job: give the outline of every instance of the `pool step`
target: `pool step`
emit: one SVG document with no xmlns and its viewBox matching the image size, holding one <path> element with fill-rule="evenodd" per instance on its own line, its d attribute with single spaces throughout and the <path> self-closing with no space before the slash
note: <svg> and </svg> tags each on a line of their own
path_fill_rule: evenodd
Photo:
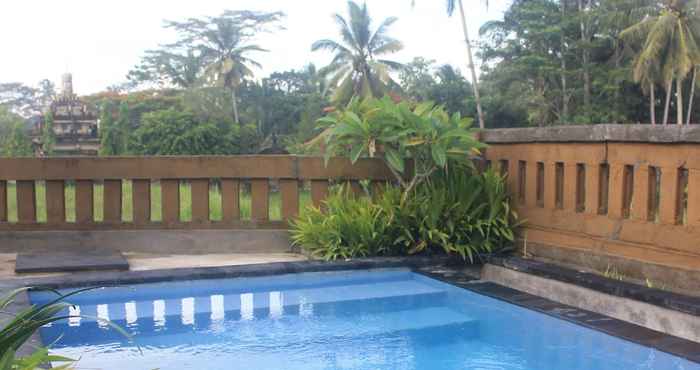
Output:
<svg viewBox="0 0 700 370">
<path fill-rule="evenodd" d="M 149 283 L 101 288 L 70 297 L 70 303 L 79 305 L 96 303 L 103 304 L 109 304 L 130 301 L 137 301 L 170 300 L 186 297 L 207 298 L 213 295 L 237 295 L 249 293 L 255 294 L 276 291 L 306 290 L 333 287 L 352 290 L 356 287 L 394 282 L 411 281 L 417 276 L 406 269 L 376 269 L 378 270 L 317 272 L 311 273 L 278 275 L 259 277 L 172 281 L 156 283 Z M 31 292 L 31 299 L 33 303 L 39 303 L 51 301 L 56 297 L 53 291 Z M 61 293 L 68 293 L 76 289 L 61 289 Z"/>
<path fill-rule="evenodd" d="M 76 304 L 71 313 L 87 316 L 79 322 L 95 321 L 97 317 L 110 320 L 131 322 L 142 319 L 159 321 L 174 317 L 192 317 L 204 314 L 216 316 L 227 315 L 256 318 L 279 315 L 283 312 L 303 314 L 310 309 L 316 308 L 319 314 L 324 307 L 337 310 L 339 304 L 346 305 L 350 311 L 366 308 L 365 302 L 385 305 L 393 301 L 399 306 L 413 303 L 419 305 L 425 301 L 438 302 L 447 295 L 445 290 L 410 280 L 404 280 L 341 286 L 330 286 L 280 291 L 234 294 L 216 294 L 178 299 L 157 299 L 103 304 L 97 299 L 96 303 Z"/>
<path fill-rule="evenodd" d="M 134 327 L 136 342 L 139 346 L 176 347 L 191 343 L 199 345 L 214 345 L 223 341 L 230 345 L 258 351 L 277 350 L 286 347 L 301 347 L 313 345 L 317 343 L 348 343 L 358 340 L 367 341 L 368 337 L 378 340 L 405 337 L 419 337 L 426 340 L 439 341 L 438 337 L 425 336 L 421 331 L 449 329 L 445 332 L 455 332 L 455 328 L 466 337 L 478 333 L 477 321 L 465 315 L 441 306 L 401 311 L 366 314 L 353 317 L 342 317 L 331 316 L 319 317 L 285 316 L 275 319 L 227 321 L 209 321 L 202 323 L 165 322 L 163 327 L 138 328 Z M 62 328 L 63 337 L 58 340 L 54 347 L 85 345 L 96 345 L 115 342 L 126 342 L 117 332 L 99 328 L 94 323 L 90 325 L 81 325 L 80 329 L 68 327 Z"/>
</svg>

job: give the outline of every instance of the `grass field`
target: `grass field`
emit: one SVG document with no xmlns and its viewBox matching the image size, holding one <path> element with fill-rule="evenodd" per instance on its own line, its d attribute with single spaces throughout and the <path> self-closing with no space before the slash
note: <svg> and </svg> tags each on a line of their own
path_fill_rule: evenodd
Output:
<svg viewBox="0 0 700 370">
<path fill-rule="evenodd" d="M 122 221 L 129 222 L 133 220 L 132 183 L 127 180 L 122 182 Z M 189 183 L 181 182 L 180 187 L 180 219 L 185 222 L 191 220 L 192 201 Z M 222 207 L 221 194 L 218 183 L 214 182 L 210 189 L 209 199 L 210 207 L 210 219 L 216 221 L 222 219 Z M 159 182 L 151 182 L 151 221 L 162 221 L 161 208 L 161 190 Z M 36 181 L 36 189 L 37 221 L 46 223 L 46 190 L 44 181 Z M 68 222 L 75 222 L 75 185 L 69 181 L 65 187 L 66 218 Z M 251 198 L 248 186 L 241 186 L 239 202 L 241 215 L 241 219 L 248 221 L 251 217 Z M 95 222 L 103 221 L 103 185 L 95 182 L 94 189 L 94 212 Z M 8 218 L 10 222 L 17 222 L 17 203 L 15 182 L 8 182 Z M 269 195 L 269 212 L 270 220 L 281 220 L 281 204 L 280 193 L 272 190 Z M 309 190 L 300 190 L 299 199 L 300 209 L 311 203 Z"/>
</svg>

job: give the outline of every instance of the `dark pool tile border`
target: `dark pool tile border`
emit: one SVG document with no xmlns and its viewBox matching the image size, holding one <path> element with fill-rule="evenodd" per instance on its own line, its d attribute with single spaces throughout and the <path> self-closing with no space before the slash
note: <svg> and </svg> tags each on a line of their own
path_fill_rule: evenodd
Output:
<svg viewBox="0 0 700 370">
<path fill-rule="evenodd" d="M 178 280 L 191 280 L 225 278 L 267 276 L 295 273 L 368 269 L 401 267 L 416 268 L 432 265 L 452 266 L 459 263 L 457 259 L 440 256 L 433 257 L 388 257 L 366 258 L 332 262 L 320 261 L 300 261 L 213 267 L 182 268 L 136 271 L 89 272 L 74 274 L 29 278 L 17 278 L 0 280 L 0 294 L 4 290 L 27 286 L 48 289 L 67 288 L 93 286 L 106 286 L 173 281 Z"/>
<path fill-rule="evenodd" d="M 572 284 L 611 295 L 632 299 L 665 308 L 700 317 L 700 297 L 693 297 L 622 281 L 607 278 L 593 273 L 583 272 L 544 262 L 516 257 L 492 258 L 489 263 L 513 270 L 527 273 L 537 276 Z"/>
<path fill-rule="evenodd" d="M 453 273 L 442 274 L 431 269 L 414 269 L 414 271 L 460 287 L 468 290 L 548 315 L 639 344 L 650 347 L 700 364 L 700 343 L 673 336 L 590 311 L 563 304 L 544 298 L 491 282 L 475 281 L 465 283 L 457 274 Z"/>
</svg>

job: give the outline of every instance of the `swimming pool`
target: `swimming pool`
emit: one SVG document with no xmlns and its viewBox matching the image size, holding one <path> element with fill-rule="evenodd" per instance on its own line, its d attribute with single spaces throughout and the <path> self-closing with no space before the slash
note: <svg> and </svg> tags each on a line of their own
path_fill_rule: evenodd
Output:
<svg viewBox="0 0 700 370">
<path fill-rule="evenodd" d="M 696 363 L 431 279 L 404 269 L 305 273 L 249 278 L 165 282 L 95 290 L 69 299 L 75 306 L 72 313 L 86 315 L 40 329 L 44 343 L 52 343 L 53 352 L 80 360 L 78 368 L 121 369 L 259 369 L 269 370 L 362 369 L 408 369 L 423 370 L 460 369 L 547 370 L 700 369 Z M 134 343 L 130 343 L 102 322 L 91 317 L 107 318 L 134 334 Z M 53 298 L 53 293 L 35 292 L 31 294 L 32 303 L 41 303 Z"/>
</svg>

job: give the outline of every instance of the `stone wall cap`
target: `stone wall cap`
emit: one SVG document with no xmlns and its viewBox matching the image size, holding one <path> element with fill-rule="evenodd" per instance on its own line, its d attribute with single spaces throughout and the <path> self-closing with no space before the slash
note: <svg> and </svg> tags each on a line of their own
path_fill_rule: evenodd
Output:
<svg viewBox="0 0 700 370">
<path fill-rule="evenodd" d="M 557 142 L 632 142 L 655 143 L 700 143 L 700 125 L 685 125 L 681 126 L 673 125 L 665 126 L 661 125 L 635 124 L 600 124 L 598 125 L 574 125 L 539 127 L 496 129 L 489 129 L 481 132 L 481 138 L 484 142 L 493 144 L 518 143 Z"/>
</svg>

